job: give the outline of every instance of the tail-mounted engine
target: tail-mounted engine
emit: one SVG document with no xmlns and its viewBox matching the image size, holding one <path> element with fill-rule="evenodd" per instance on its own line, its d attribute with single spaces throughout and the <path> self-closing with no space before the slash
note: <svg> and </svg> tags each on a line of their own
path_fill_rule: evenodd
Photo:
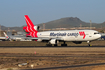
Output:
<svg viewBox="0 0 105 70">
<path fill-rule="evenodd" d="M 40 27 L 38 26 L 34 26 L 34 29 L 38 31 Z"/>
<path fill-rule="evenodd" d="M 38 31 L 40 27 L 38 26 L 28 27 L 30 26 L 27 26 L 23 27 L 23 30 L 26 32 L 33 32 Z"/>
</svg>

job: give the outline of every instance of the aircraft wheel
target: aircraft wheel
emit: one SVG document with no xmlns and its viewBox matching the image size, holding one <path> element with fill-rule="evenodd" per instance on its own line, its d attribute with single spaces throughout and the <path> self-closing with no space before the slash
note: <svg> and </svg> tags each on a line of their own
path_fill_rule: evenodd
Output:
<svg viewBox="0 0 105 70">
<path fill-rule="evenodd" d="M 64 45 L 67 46 L 67 44 Z"/>
<path fill-rule="evenodd" d="M 61 44 L 61 46 L 67 46 L 67 44 Z"/>
<path fill-rule="evenodd" d="M 89 43 L 88 46 L 91 46 Z"/>
<path fill-rule="evenodd" d="M 46 46 L 52 46 L 52 44 L 46 44 Z"/>
<path fill-rule="evenodd" d="M 59 46 L 56 44 L 54 44 L 54 46 Z"/>
</svg>

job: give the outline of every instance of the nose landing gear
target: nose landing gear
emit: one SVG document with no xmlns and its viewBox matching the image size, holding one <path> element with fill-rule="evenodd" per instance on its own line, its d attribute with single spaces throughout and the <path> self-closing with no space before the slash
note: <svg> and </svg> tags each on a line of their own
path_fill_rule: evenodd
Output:
<svg viewBox="0 0 105 70">
<path fill-rule="evenodd" d="M 87 41 L 89 47 L 90 45 L 91 47 L 90 42 L 91 41 Z"/>
</svg>

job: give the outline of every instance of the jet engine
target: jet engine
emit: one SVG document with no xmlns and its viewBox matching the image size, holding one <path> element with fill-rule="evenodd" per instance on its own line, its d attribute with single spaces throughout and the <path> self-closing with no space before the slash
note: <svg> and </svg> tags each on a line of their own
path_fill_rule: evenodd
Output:
<svg viewBox="0 0 105 70">
<path fill-rule="evenodd" d="M 31 27 L 27 26 L 23 27 L 23 30 L 26 32 L 31 32 L 38 31 L 40 27 L 38 26 Z"/>
<path fill-rule="evenodd" d="M 52 39 L 48 42 L 51 44 L 58 44 L 60 42 L 55 39 Z"/>
<path fill-rule="evenodd" d="M 34 29 L 38 31 L 40 27 L 41 26 L 34 26 Z"/>
</svg>

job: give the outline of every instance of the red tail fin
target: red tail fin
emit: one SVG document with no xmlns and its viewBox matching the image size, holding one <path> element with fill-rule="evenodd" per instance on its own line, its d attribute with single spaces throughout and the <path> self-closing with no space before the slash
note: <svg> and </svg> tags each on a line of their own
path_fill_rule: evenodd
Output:
<svg viewBox="0 0 105 70">
<path fill-rule="evenodd" d="M 25 19 L 28 27 L 34 27 L 34 25 L 28 16 L 29 15 L 25 15 Z"/>
<path fill-rule="evenodd" d="M 27 26 L 23 27 L 23 31 L 24 30 L 27 32 L 29 33 L 25 35 L 27 36 L 36 37 L 38 37 L 37 34 L 38 30 L 37 32 L 37 26 L 34 26 L 34 25 L 28 16 L 29 15 L 24 15 L 25 17 L 25 21 L 26 19 Z"/>
</svg>

